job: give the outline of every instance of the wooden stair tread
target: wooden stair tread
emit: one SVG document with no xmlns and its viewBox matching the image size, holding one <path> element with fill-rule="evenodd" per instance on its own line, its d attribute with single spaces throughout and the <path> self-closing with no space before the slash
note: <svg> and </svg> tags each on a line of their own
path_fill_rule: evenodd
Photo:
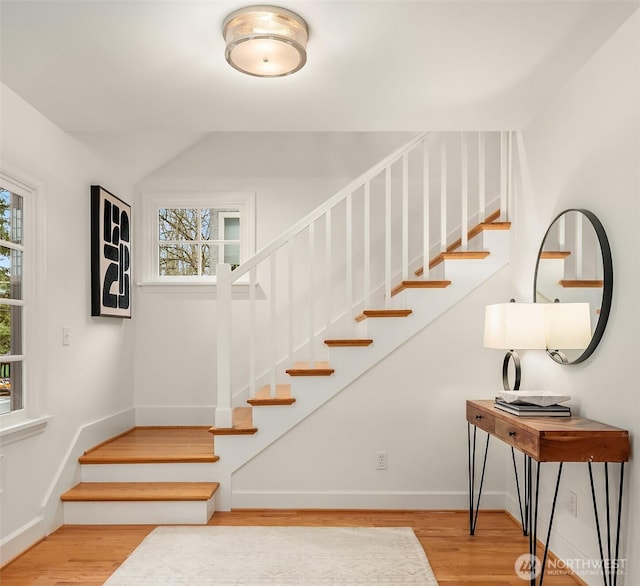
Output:
<svg viewBox="0 0 640 586">
<path fill-rule="evenodd" d="M 258 429 L 253 426 L 252 413 L 252 407 L 237 407 L 233 409 L 232 418 L 232 428 L 218 428 L 213 426 L 208 429 L 209 433 L 216 435 L 252 435 L 256 433 Z"/>
<path fill-rule="evenodd" d="M 165 426 L 161 427 L 136 427 L 105 442 L 89 450 L 78 459 L 81 464 L 118 464 L 159 463 L 209 463 L 219 461 L 219 456 L 214 455 L 213 442 L 206 426 L 192 426 L 178 427 Z"/>
<path fill-rule="evenodd" d="M 483 259 L 490 255 L 490 251 L 454 251 L 452 252 L 445 252 L 441 254 L 444 260 L 453 260 L 476 259 Z"/>
<path fill-rule="evenodd" d="M 604 280 L 560 280 L 560 286 L 568 288 L 576 288 L 580 287 L 589 288 L 604 288 Z"/>
<path fill-rule="evenodd" d="M 509 230 L 511 226 L 511 222 L 499 222 L 495 221 L 500 217 L 500 210 L 496 210 L 487 216 L 484 221 L 469 229 L 467 237 L 470 240 L 485 230 Z M 429 260 L 429 269 L 433 269 L 445 260 L 442 252 Z M 444 254 L 456 251 L 462 244 L 462 239 L 457 239 L 447 247 Z M 414 274 L 419 277 L 424 274 L 424 267 L 419 267 Z"/>
<path fill-rule="evenodd" d="M 540 255 L 540 259 L 562 259 L 566 258 L 571 255 L 571 251 L 543 251 Z"/>
<path fill-rule="evenodd" d="M 335 372 L 330 366 L 328 362 L 316 361 L 311 365 L 307 362 L 295 362 L 293 369 L 287 369 L 285 372 L 291 376 L 329 376 Z"/>
<path fill-rule="evenodd" d="M 365 310 L 355 318 L 358 322 L 368 318 L 386 318 L 405 317 L 409 316 L 413 311 L 409 309 L 378 309 L 376 310 Z"/>
<path fill-rule="evenodd" d="M 485 222 L 479 225 L 480 232 L 485 230 L 489 231 L 502 230 L 510 230 L 511 226 L 511 222 L 504 221 L 506 222 Z"/>
<path fill-rule="evenodd" d="M 404 290 L 411 288 L 447 288 L 452 282 L 448 280 L 406 280 L 395 286 L 391 291 L 391 296 L 394 296 Z"/>
<path fill-rule="evenodd" d="M 324 341 L 325 344 L 330 347 L 367 347 L 373 343 L 373 339 L 366 339 L 329 339 Z"/>
<path fill-rule="evenodd" d="M 266 385 L 257 391 L 255 397 L 248 399 L 248 403 L 253 406 L 287 405 L 293 404 L 296 400 L 295 398 L 291 396 L 291 385 L 287 384 L 276 384 L 276 390 L 275 397 L 271 397 L 271 389 L 270 385 Z"/>
<path fill-rule="evenodd" d="M 91 501 L 206 501 L 210 499 L 219 487 L 219 483 L 215 482 L 153 482 L 149 483 L 133 482 L 122 482 L 88 483 L 82 482 L 60 496 L 61 500 L 66 502 Z"/>
</svg>

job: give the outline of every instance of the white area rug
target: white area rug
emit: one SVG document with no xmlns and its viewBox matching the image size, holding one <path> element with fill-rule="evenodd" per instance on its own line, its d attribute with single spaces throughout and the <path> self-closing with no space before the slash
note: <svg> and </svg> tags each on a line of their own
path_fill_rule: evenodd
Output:
<svg viewBox="0 0 640 586">
<path fill-rule="evenodd" d="M 187 584 L 192 586 L 237 584 L 252 585 L 393 585 L 438 586 L 423 550 L 411 528 L 261 527 L 170 526 L 156 528 L 105 583 L 112 586 Z"/>
</svg>

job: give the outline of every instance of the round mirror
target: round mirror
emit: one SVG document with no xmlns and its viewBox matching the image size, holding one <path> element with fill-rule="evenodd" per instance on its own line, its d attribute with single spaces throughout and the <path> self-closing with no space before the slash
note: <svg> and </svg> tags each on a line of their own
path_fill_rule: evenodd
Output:
<svg viewBox="0 0 640 586">
<path fill-rule="evenodd" d="M 558 215 L 548 229 L 543 239 L 538 255 L 534 279 L 534 298 L 535 302 L 555 304 L 549 308 L 551 318 L 548 337 L 548 353 L 557 362 L 563 364 L 576 364 L 584 361 L 592 354 L 602 337 L 609 315 L 612 297 L 613 271 L 610 246 L 603 225 L 591 211 L 579 209 L 569 209 Z"/>
</svg>

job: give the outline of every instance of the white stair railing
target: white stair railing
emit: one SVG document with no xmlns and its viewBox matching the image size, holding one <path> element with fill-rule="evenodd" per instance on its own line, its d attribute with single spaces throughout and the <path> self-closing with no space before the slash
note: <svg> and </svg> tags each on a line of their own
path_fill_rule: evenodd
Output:
<svg viewBox="0 0 640 586">
<path fill-rule="evenodd" d="M 232 389 L 245 389 L 252 397 L 261 385 L 268 385 L 273 397 L 286 368 L 291 368 L 296 360 L 304 360 L 312 367 L 322 360 L 325 350 L 321 340 L 328 337 L 354 337 L 355 316 L 364 309 L 389 307 L 392 287 L 402 280 L 415 279 L 415 269 L 424 267 L 422 279 L 429 279 L 429 260 L 438 252 L 445 251 L 453 240 L 460 238 L 463 251 L 467 246 L 467 231 L 500 206 L 500 219 L 507 220 L 511 175 L 510 132 L 469 133 L 421 133 L 356 179 L 233 271 L 225 264 L 217 265 L 217 403 L 215 421 L 216 427 L 231 427 Z M 248 299 L 233 301 L 232 285 L 240 281 L 249 284 Z M 494 195 L 488 202 L 487 193 Z"/>
</svg>

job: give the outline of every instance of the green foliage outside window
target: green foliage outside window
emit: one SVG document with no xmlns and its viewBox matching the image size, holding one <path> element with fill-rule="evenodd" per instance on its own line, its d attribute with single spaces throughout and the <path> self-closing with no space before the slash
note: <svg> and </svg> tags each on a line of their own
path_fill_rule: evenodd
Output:
<svg viewBox="0 0 640 586">
<path fill-rule="evenodd" d="M 4 355 L 10 353 L 11 349 L 11 329 L 10 306 L 6 305 L 0 305 L 0 355 Z M 0 240 L 10 241 L 10 206 L 11 194 L 4 190 L 0 190 Z M 9 250 L 2 246 L 2 254 L 0 257 L 0 296 L 5 298 L 10 296 L 10 256 L 4 252 Z"/>
<path fill-rule="evenodd" d="M 0 240 L 4 241 L 0 248 L 0 299 L 21 299 L 22 252 L 11 245 L 20 245 L 22 241 L 21 232 L 22 198 L 0 188 Z M 12 346 L 12 333 L 15 338 L 15 329 L 19 328 L 21 307 L 7 304 L 0 304 L 0 355 L 19 353 L 14 346 L 16 341 L 14 338 Z"/>
</svg>

